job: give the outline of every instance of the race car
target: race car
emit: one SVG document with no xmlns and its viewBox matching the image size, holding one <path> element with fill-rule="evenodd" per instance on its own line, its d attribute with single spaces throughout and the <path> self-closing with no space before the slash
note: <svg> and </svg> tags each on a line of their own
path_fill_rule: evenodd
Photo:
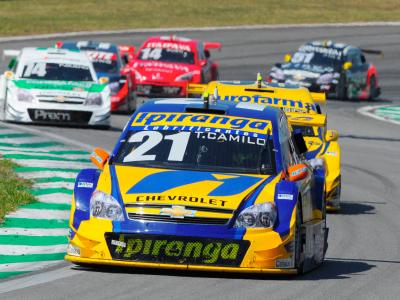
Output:
<svg viewBox="0 0 400 300">
<path fill-rule="evenodd" d="M 109 43 L 89 41 L 67 42 L 56 42 L 56 48 L 85 51 L 92 62 L 98 77 L 106 77 L 109 81 L 108 87 L 109 86 L 111 93 L 111 111 L 122 111 L 128 113 L 132 112 L 136 107 L 136 97 L 135 90 L 136 88 L 135 75 L 134 71 L 130 68 L 129 63 L 134 57 L 134 46 L 117 45 Z"/>
<path fill-rule="evenodd" d="M 326 252 L 328 231 L 324 209 L 324 172 L 313 169 L 296 154 L 306 150 L 301 134 L 292 137 L 285 114 L 279 109 L 246 103 L 212 102 L 208 99 L 173 99 L 148 101 L 136 111 L 128 122 L 111 155 L 99 148 L 95 149 L 91 158 L 98 169 L 84 169 L 78 175 L 75 183 L 70 217 L 69 242 L 66 260 L 79 264 L 198 270 L 261 273 L 299 273 L 308 271 L 322 264 Z"/>
<path fill-rule="evenodd" d="M 138 51 L 137 56 L 132 66 L 136 73 L 137 85 L 137 94 L 142 97 L 141 102 L 146 101 L 146 97 L 186 97 L 186 87 L 188 83 L 205 83 L 218 78 L 218 64 L 210 58 L 210 49 L 220 49 L 222 44 L 214 42 L 205 42 L 171 35 L 173 36 L 163 36 L 151 37 L 145 41 Z"/>
<path fill-rule="evenodd" d="M 7 70 L 0 78 L 0 100 L 4 105 L 4 119 L 8 121 L 25 123 L 61 124 L 106 127 L 110 127 L 110 91 L 106 84 L 107 78 L 98 78 L 91 62 L 84 53 L 62 49 L 50 48 L 24 48 L 20 50 L 5 50 L 3 55 L 12 57 Z"/>
<path fill-rule="evenodd" d="M 376 54 L 380 54 L 383 52 L 373 50 L 363 49 L 343 43 L 335 43 L 331 41 L 312 41 L 301 46 L 292 57 L 289 53 L 285 57 L 286 64 L 276 63 L 274 67 L 269 71 L 268 82 L 278 83 L 297 84 L 305 87 L 314 92 L 325 92 L 329 98 L 346 99 L 359 99 L 363 100 L 376 98 L 380 95 L 380 91 L 378 73 L 376 67 L 372 63 L 368 63 L 363 53 Z"/>
<path fill-rule="evenodd" d="M 315 168 L 325 167 L 326 171 L 326 196 L 325 194 L 327 209 L 330 211 L 338 211 L 340 207 L 341 175 L 340 158 L 340 147 L 338 141 L 338 132 L 335 130 L 326 130 L 327 122 L 326 115 L 322 114 L 320 103 L 325 103 L 325 95 L 321 93 L 310 93 L 307 89 L 303 87 L 263 82 L 259 74 L 256 82 L 248 81 L 215 81 L 211 82 L 207 85 L 200 85 L 192 84 L 188 86 L 189 93 L 197 93 L 206 92 L 213 96 L 216 100 L 249 103 L 254 103 L 262 106 L 265 105 L 277 107 L 286 112 L 289 122 L 294 130 L 300 130 L 304 136 L 307 143 L 308 152 L 305 153 L 305 156 Z"/>
</svg>

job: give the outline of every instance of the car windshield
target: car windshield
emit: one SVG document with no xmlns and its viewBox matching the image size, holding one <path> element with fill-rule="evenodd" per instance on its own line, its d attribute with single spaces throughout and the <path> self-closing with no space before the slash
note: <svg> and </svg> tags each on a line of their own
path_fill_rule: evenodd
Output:
<svg viewBox="0 0 400 300">
<path fill-rule="evenodd" d="M 314 69 L 330 69 L 331 71 L 338 70 L 341 64 L 341 55 L 335 52 L 307 52 L 299 51 L 294 54 L 290 62 L 287 66 L 287 68 L 292 68 L 308 70 L 312 71 Z"/>
<path fill-rule="evenodd" d="M 180 49 L 158 48 L 147 47 L 142 49 L 139 53 L 138 58 L 142 60 L 151 60 L 165 62 L 170 62 L 190 64 L 194 64 L 194 54 L 193 52 Z"/>
<path fill-rule="evenodd" d="M 273 150 L 273 145 L 271 135 L 263 138 L 228 133 L 187 131 L 163 130 L 158 131 L 152 130 L 139 131 L 131 130 L 128 134 L 125 140 L 122 141 L 116 156 L 113 160 L 113 163 L 125 165 L 178 169 L 219 172 L 266 174 L 275 174 L 275 158 Z"/>
<path fill-rule="evenodd" d="M 25 64 L 22 69 L 21 78 L 33 79 L 50 80 L 75 81 L 93 81 L 92 75 L 90 69 L 88 65 L 76 64 L 71 63 L 67 62 L 58 62 L 36 61 L 30 61 Z"/>
<path fill-rule="evenodd" d="M 117 58 L 117 53 L 108 52 L 94 51 L 87 51 L 87 54 L 92 62 L 96 73 L 118 73 L 119 71 L 119 64 Z"/>
</svg>

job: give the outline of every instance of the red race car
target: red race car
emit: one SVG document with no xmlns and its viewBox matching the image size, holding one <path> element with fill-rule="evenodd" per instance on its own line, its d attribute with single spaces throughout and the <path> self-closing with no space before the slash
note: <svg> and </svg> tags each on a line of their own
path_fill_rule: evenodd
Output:
<svg viewBox="0 0 400 300">
<path fill-rule="evenodd" d="M 159 36 L 147 39 L 140 48 L 133 62 L 132 66 L 135 71 L 137 87 L 137 95 L 142 97 L 141 102 L 145 101 L 146 97 L 185 97 L 188 83 L 206 83 L 210 81 L 218 79 L 218 64 L 210 59 L 210 49 L 220 49 L 222 44 L 215 42 L 203 42 L 191 39 L 173 36 Z"/>
<path fill-rule="evenodd" d="M 77 49 L 85 51 L 93 63 L 93 65 L 98 77 L 107 77 L 109 82 L 109 87 L 111 91 L 111 111 L 122 111 L 129 113 L 136 108 L 136 98 L 135 91 L 136 87 L 135 78 L 135 72 L 131 69 L 130 65 L 134 58 L 134 52 L 135 48 L 132 46 L 118 45 L 107 43 L 102 43 L 91 41 L 71 41 L 67 42 L 56 42 L 56 48 Z"/>
</svg>

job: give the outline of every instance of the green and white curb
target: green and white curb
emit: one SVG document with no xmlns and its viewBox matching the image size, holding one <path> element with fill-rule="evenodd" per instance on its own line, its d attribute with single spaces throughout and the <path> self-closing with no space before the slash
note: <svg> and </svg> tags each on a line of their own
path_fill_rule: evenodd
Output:
<svg viewBox="0 0 400 300">
<path fill-rule="evenodd" d="M 383 105 L 385 106 L 379 105 L 381 106 L 366 106 L 359 109 L 358 110 L 359 113 L 366 116 L 379 120 L 391 123 L 400 125 L 400 106 L 395 106 Z"/>
<path fill-rule="evenodd" d="M 0 124 L 0 155 L 17 163 L 19 167 L 15 168 L 15 172 L 21 177 L 29 179 L 34 182 L 31 192 L 36 196 L 38 202 L 22 206 L 16 211 L 8 214 L 0 227 L 0 279 L 42 269 L 60 262 L 65 255 L 67 243 L 68 222 L 70 210 L 71 197 L 75 178 L 78 172 L 83 168 L 91 167 L 88 152 L 67 145 L 50 138 L 20 131 L 11 127 L 6 127 Z"/>
</svg>

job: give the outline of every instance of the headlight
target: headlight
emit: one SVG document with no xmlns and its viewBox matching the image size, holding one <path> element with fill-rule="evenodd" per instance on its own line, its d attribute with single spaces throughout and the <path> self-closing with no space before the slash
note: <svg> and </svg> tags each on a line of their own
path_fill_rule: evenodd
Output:
<svg viewBox="0 0 400 300">
<path fill-rule="evenodd" d="M 86 100 L 85 105 L 96 105 L 101 106 L 103 103 L 102 98 L 100 93 L 91 93 L 93 94 L 89 94 Z"/>
<path fill-rule="evenodd" d="M 331 73 L 326 73 L 328 74 L 324 74 L 319 77 L 316 82 L 318 84 L 330 84 L 332 82 L 333 78 L 333 74 Z"/>
<path fill-rule="evenodd" d="M 101 191 L 95 191 L 92 195 L 90 202 L 90 215 L 96 218 L 105 219 L 115 221 L 123 221 L 124 219 L 121 206 L 114 197 Z"/>
<path fill-rule="evenodd" d="M 251 206 L 243 210 L 238 216 L 235 223 L 234 227 L 257 228 L 270 228 L 274 226 L 276 219 L 277 214 L 276 212 L 276 208 L 274 204 L 275 203 L 268 202 L 264 203 Z"/>
<path fill-rule="evenodd" d="M 119 92 L 120 88 L 120 83 L 118 82 L 113 82 L 108 85 L 108 86 L 111 92 L 111 95 L 115 95 Z"/>
<path fill-rule="evenodd" d="M 193 77 L 193 73 L 191 72 L 187 73 L 186 73 L 177 77 L 176 77 L 175 81 L 190 81 Z"/>
<path fill-rule="evenodd" d="M 17 97 L 19 101 L 26 102 L 33 102 L 34 98 L 34 96 L 28 91 L 29 90 L 19 89 L 17 93 Z"/>
</svg>

